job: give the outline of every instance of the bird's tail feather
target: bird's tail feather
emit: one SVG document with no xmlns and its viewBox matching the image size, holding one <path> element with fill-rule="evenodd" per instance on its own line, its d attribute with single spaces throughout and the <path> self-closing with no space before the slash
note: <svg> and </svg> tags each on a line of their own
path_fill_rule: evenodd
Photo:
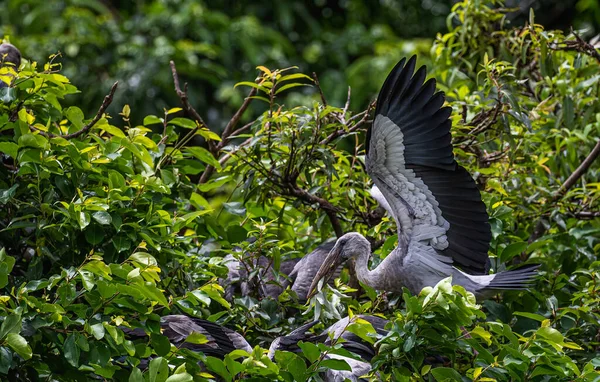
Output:
<svg viewBox="0 0 600 382">
<path fill-rule="evenodd" d="M 533 264 L 529 265 L 526 265 L 514 270 L 506 271 L 497 273 L 487 286 L 483 289 L 492 290 L 505 290 L 509 289 L 516 290 L 526 289 L 532 286 L 533 283 L 537 274 L 537 270 L 540 265 L 538 264 Z"/>
</svg>

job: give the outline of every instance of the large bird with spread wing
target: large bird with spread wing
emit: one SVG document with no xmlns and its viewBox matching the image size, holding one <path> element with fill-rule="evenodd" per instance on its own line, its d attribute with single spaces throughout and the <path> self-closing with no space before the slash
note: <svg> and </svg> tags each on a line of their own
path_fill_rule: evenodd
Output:
<svg viewBox="0 0 600 382">
<path fill-rule="evenodd" d="M 399 292 L 406 286 L 412 293 L 418 293 L 423 287 L 432 286 L 444 278 L 452 276 L 454 284 L 460 284 L 480 298 L 502 289 L 524 289 L 534 280 L 536 266 L 526 266 L 516 270 L 489 274 L 490 262 L 488 255 L 491 232 L 485 205 L 473 179 L 467 171 L 455 161 L 451 139 L 450 107 L 443 107 L 446 98 L 442 92 L 437 92 L 435 79 L 426 80 L 426 70 L 423 65 L 415 72 L 416 57 L 402 59 L 392 70 L 381 89 L 377 102 L 374 121 L 366 136 L 366 168 L 375 185 L 371 191 L 373 196 L 396 221 L 398 234 L 398 245 L 373 271 L 367 267 L 371 251 L 370 244 L 362 235 L 352 232 L 340 237 L 314 279 L 311 288 L 314 292 L 319 280 L 328 275 L 343 261 L 354 257 L 357 277 L 363 283 L 376 289 Z"/>
</svg>

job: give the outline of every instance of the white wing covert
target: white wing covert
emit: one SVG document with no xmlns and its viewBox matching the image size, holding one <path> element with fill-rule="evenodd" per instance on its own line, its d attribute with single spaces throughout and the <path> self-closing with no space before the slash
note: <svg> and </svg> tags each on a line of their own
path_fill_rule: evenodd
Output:
<svg viewBox="0 0 600 382">
<path fill-rule="evenodd" d="M 367 134 L 367 171 L 386 200 L 398 227 L 400 249 L 406 254 L 409 243 L 415 240 L 430 246 L 439 254 L 452 259 L 454 265 L 471 274 L 486 274 L 489 269 L 488 247 L 491 240 L 491 231 L 485 206 L 475 183 L 467 171 L 455 162 L 450 132 L 451 107 L 442 107 L 446 98 L 442 92 L 435 93 L 435 80 L 431 79 L 425 82 L 426 72 L 424 65 L 415 72 L 416 57 L 409 60 L 401 60 L 386 79 L 378 98 L 374 121 Z"/>
</svg>

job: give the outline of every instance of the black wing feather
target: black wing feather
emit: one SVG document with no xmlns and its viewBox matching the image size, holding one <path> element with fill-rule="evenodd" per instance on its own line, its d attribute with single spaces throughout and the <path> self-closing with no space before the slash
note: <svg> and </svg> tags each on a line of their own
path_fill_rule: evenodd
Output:
<svg viewBox="0 0 600 382">
<path fill-rule="evenodd" d="M 403 59 L 396 65 L 384 83 L 378 98 L 375 118 L 379 115 L 388 117 L 399 127 L 403 135 L 404 161 L 406 168 L 413 170 L 416 176 L 420 178 L 432 193 L 444 218 L 450 225 L 447 235 L 449 246 L 439 253 L 452 257 L 454 264 L 463 270 L 472 274 L 487 274 L 490 265 L 488 251 L 491 238 L 491 230 L 488 220 L 487 210 L 475 183 L 468 172 L 456 162 L 454 158 L 450 132 L 451 126 L 450 116 L 452 108 L 444 107 L 445 95 L 441 92 L 435 93 L 435 80 L 431 79 L 425 82 L 426 70 L 424 66 L 415 71 L 416 55 L 407 60 Z M 367 133 L 367 156 L 371 137 L 371 127 Z"/>
</svg>

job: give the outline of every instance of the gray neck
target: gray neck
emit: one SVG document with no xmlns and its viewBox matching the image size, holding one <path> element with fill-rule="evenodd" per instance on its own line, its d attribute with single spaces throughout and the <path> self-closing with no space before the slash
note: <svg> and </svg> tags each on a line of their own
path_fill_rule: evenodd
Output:
<svg viewBox="0 0 600 382">
<path fill-rule="evenodd" d="M 368 265 L 368 260 L 371 254 L 367 252 L 361 252 L 356 258 L 356 273 L 359 280 L 363 283 L 375 289 L 391 291 L 396 289 L 401 290 L 402 285 L 400 285 L 399 275 L 402 262 L 401 256 L 401 252 L 395 249 L 373 270 L 369 270 Z"/>
</svg>

